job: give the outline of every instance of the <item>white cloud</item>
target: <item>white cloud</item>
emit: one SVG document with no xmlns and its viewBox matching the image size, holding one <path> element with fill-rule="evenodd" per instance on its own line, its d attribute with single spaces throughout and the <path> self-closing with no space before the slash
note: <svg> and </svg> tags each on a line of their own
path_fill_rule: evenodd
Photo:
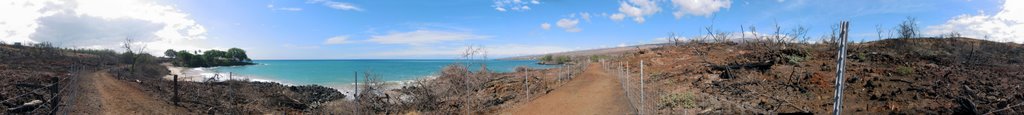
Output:
<svg viewBox="0 0 1024 115">
<path fill-rule="evenodd" d="M 0 18 L 0 41 L 11 42 L 50 42 L 63 47 L 118 49 L 121 41 L 130 38 L 135 39 L 135 44 L 148 46 L 146 52 L 160 55 L 162 51 L 170 48 L 179 49 L 205 49 L 206 30 L 203 26 L 195 22 L 188 14 L 168 5 L 161 5 L 154 1 L 119 0 L 29 0 L 27 1 L 6 1 L 0 2 L 0 14 L 8 15 Z"/>
<path fill-rule="evenodd" d="M 609 18 L 614 21 L 622 21 L 625 17 L 625 15 L 621 13 L 617 13 L 610 15 Z"/>
<path fill-rule="evenodd" d="M 528 5 L 536 5 L 541 3 L 537 0 L 524 1 L 522 0 L 494 0 L 493 3 L 492 7 L 493 7 L 498 11 L 504 12 L 509 10 L 518 11 L 524 11 L 529 10 L 532 8 Z"/>
<path fill-rule="evenodd" d="M 661 8 L 659 7 L 655 1 L 649 0 L 628 0 L 630 1 L 626 1 L 620 2 L 620 6 L 618 10 L 619 10 L 620 13 L 633 18 L 633 20 L 639 23 L 643 23 L 645 21 L 644 17 L 652 15 L 658 12 L 660 12 Z"/>
<path fill-rule="evenodd" d="M 571 51 L 574 49 L 564 47 L 554 46 L 541 46 L 533 45 L 511 44 L 501 44 L 499 45 L 493 45 L 483 46 L 488 56 L 497 58 L 513 56 L 533 55 Z M 414 47 L 407 49 L 374 53 L 369 55 L 385 57 L 442 57 L 449 56 L 454 57 L 460 55 L 468 46 L 466 47 Z"/>
<path fill-rule="evenodd" d="M 569 19 L 563 18 L 556 22 L 556 26 L 565 29 L 566 32 L 579 32 L 583 30 L 577 27 L 579 20 L 577 19 Z"/>
<path fill-rule="evenodd" d="M 730 9 L 731 1 L 729 0 L 672 0 L 673 5 L 677 6 L 677 10 L 672 14 L 678 19 L 686 15 L 704 16 L 708 16 L 713 13 L 717 12 L 723 8 Z M 780 3 L 783 0 L 779 0 Z"/>
<path fill-rule="evenodd" d="M 959 32 L 965 37 L 969 37 L 983 39 L 987 35 L 989 40 L 1005 42 L 1009 42 L 1024 43 L 1024 1 L 1014 0 L 1008 0 L 1004 2 L 1001 11 L 994 15 L 988 15 L 981 13 L 977 15 L 961 15 L 957 16 L 943 24 L 930 26 L 926 28 L 925 34 L 934 36 L 954 32 Z"/>
<path fill-rule="evenodd" d="M 646 17 L 659 13 L 662 9 L 659 7 L 658 2 L 663 2 L 659 0 L 628 0 L 626 1 L 621 1 L 619 5 L 618 12 L 609 16 L 609 18 L 615 21 L 620 21 L 628 17 L 638 23 L 643 23 L 646 21 Z M 671 4 L 677 9 L 672 13 L 677 19 L 687 15 L 708 16 L 724 8 L 729 8 L 731 4 L 731 0 L 671 0 Z"/>
<path fill-rule="evenodd" d="M 275 10 L 293 11 L 299 11 L 303 10 L 302 8 L 286 7 L 276 7 L 276 6 L 272 4 L 268 4 L 267 7 L 268 8 L 272 10 L 273 10 L 277 11 Z"/>
<path fill-rule="evenodd" d="M 293 11 L 300 11 L 304 9 L 299 8 L 278 8 L 278 10 Z"/>
<path fill-rule="evenodd" d="M 384 44 L 401 44 L 418 45 L 422 45 L 436 43 L 446 41 L 458 41 L 476 39 L 481 39 L 488 38 L 491 36 L 476 35 L 471 33 L 463 32 L 436 31 L 433 30 L 415 30 L 417 31 L 404 32 L 392 33 L 385 35 L 377 35 L 373 36 L 367 41 L 374 42 Z"/>
<path fill-rule="evenodd" d="M 349 36 L 334 36 L 336 37 L 332 37 L 325 40 L 324 44 L 343 44 L 350 43 L 352 42 L 348 40 L 349 38 Z"/>
<path fill-rule="evenodd" d="M 334 9 L 352 11 L 363 11 L 363 9 L 356 6 L 350 3 L 342 2 L 337 2 L 329 0 L 310 0 L 306 3 L 321 4 L 327 6 Z"/>
<path fill-rule="evenodd" d="M 539 26 L 543 29 L 546 30 L 550 30 L 551 26 L 549 23 L 543 23 Z"/>
</svg>

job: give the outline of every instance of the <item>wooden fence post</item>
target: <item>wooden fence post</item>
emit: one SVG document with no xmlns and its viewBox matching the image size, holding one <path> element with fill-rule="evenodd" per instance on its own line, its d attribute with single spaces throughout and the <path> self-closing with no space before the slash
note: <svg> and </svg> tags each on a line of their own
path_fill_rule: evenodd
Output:
<svg viewBox="0 0 1024 115">
<path fill-rule="evenodd" d="M 59 86 L 60 81 L 59 78 L 55 77 L 52 77 L 51 79 L 54 83 L 50 86 L 51 92 L 51 98 L 50 102 L 51 110 L 49 113 L 52 115 L 56 114 L 56 110 L 58 110 L 58 106 L 60 101 L 59 91 L 60 84 Z"/>
<path fill-rule="evenodd" d="M 179 95 L 178 75 L 173 75 L 173 83 L 172 81 L 173 87 L 173 96 L 172 98 L 174 105 L 179 106 L 180 106 L 179 103 L 180 100 Z"/>
</svg>

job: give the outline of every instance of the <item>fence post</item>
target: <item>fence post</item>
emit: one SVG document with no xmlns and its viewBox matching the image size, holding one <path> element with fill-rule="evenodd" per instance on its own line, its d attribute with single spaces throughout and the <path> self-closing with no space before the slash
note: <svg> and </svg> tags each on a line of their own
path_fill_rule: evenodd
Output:
<svg viewBox="0 0 1024 115">
<path fill-rule="evenodd" d="M 844 69 L 846 50 L 847 44 L 846 44 L 848 36 L 848 29 L 849 21 L 841 21 L 840 28 L 841 28 L 840 37 L 839 46 L 837 57 L 836 77 L 835 82 L 835 88 L 834 105 L 833 107 L 834 111 L 834 115 L 840 115 L 842 107 L 842 94 L 844 86 L 843 87 L 844 73 Z"/>
<path fill-rule="evenodd" d="M 178 75 L 173 75 L 173 96 L 172 98 L 174 105 L 179 106 L 180 106 L 179 103 L 180 98 L 178 97 L 179 93 L 178 79 Z"/>
<path fill-rule="evenodd" d="M 644 108 L 645 111 L 646 107 L 645 97 L 644 83 L 644 61 L 642 60 L 640 60 L 640 96 L 641 108 Z M 640 113 L 643 114 L 643 112 Z"/>
<path fill-rule="evenodd" d="M 353 100 L 356 104 L 356 109 L 354 109 L 355 113 L 355 114 L 359 114 L 359 108 L 361 107 L 359 102 L 358 99 L 359 99 L 358 97 L 359 89 L 358 91 L 359 86 L 358 83 L 358 72 L 354 71 L 353 73 L 355 81 L 354 82 L 354 86 L 353 86 L 355 90 L 352 94 L 353 96 Z"/>
<path fill-rule="evenodd" d="M 59 86 L 60 81 L 59 78 L 55 77 L 52 77 L 51 79 L 54 83 L 50 86 L 51 92 L 51 98 L 50 102 L 51 110 L 49 113 L 52 115 L 56 114 L 56 110 L 58 110 L 59 100 L 60 100 L 58 94 L 59 96 L 59 90 L 60 84 Z"/>
</svg>

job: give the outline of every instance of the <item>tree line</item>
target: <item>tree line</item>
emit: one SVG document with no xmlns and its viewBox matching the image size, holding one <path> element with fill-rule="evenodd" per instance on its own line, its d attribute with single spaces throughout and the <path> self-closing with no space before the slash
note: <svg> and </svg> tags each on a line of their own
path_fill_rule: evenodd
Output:
<svg viewBox="0 0 1024 115">
<path fill-rule="evenodd" d="M 239 48 L 231 48 L 226 51 L 216 50 L 208 50 L 201 53 L 198 51 L 191 51 L 183 50 L 177 51 L 170 49 L 164 52 L 165 56 L 172 59 L 172 63 L 176 66 L 187 67 L 204 67 L 223 66 L 246 65 L 255 64 L 251 62 L 253 61 L 247 56 L 246 51 Z"/>
</svg>

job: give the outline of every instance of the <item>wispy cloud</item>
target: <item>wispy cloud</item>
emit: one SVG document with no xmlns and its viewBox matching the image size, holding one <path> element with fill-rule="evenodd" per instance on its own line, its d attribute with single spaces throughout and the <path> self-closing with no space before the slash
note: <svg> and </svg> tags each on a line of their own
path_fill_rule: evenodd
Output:
<svg viewBox="0 0 1024 115">
<path fill-rule="evenodd" d="M 620 21 L 624 20 L 625 16 L 626 15 L 619 13 L 615 13 L 617 14 L 612 14 L 609 16 L 609 20 L 610 19 L 614 21 Z"/>
<path fill-rule="evenodd" d="M 310 0 L 306 2 L 309 3 L 316 4 L 320 4 L 334 9 L 350 11 L 363 11 L 363 9 L 354 5 L 350 3 L 343 2 L 339 2 L 328 0 Z"/>
<path fill-rule="evenodd" d="M 352 42 L 348 40 L 349 38 L 349 36 L 337 36 L 329 38 L 324 41 L 324 44 L 333 45 L 343 44 L 352 43 Z"/>
<path fill-rule="evenodd" d="M 483 39 L 488 38 L 491 36 L 478 35 L 466 32 L 437 31 L 435 30 L 414 30 L 416 31 L 402 32 L 392 33 L 384 35 L 376 35 L 372 36 L 368 41 L 377 43 L 386 44 L 398 44 L 419 45 L 423 45 L 437 43 L 447 41 L 458 41 L 476 39 Z"/>
<path fill-rule="evenodd" d="M 521 0 L 494 0 L 494 4 L 492 6 L 495 10 L 503 12 L 510 10 L 515 11 L 524 11 L 529 10 L 531 9 L 530 5 L 536 5 L 542 3 L 538 0 L 531 0 L 527 1 Z"/>
<path fill-rule="evenodd" d="M 543 23 L 539 26 L 543 29 L 546 30 L 550 30 L 551 26 L 551 24 L 547 23 Z"/>
<path fill-rule="evenodd" d="M 556 26 L 565 29 L 566 32 L 579 32 L 583 30 L 577 27 L 579 20 L 577 19 L 570 19 L 564 18 L 557 21 Z"/>
<path fill-rule="evenodd" d="M 513 44 L 500 44 L 494 45 L 477 46 L 479 47 L 483 47 L 489 57 L 506 57 L 513 56 L 532 55 L 552 53 L 570 51 L 574 49 L 564 47 L 556 46 L 533 45 Z M 389 57 L 432 57 L 457 56 L 469 47 L 467 45 L 462 47 L 414 47 L 407 49 L 392 51 L 388 51 L 370 54 L 374 56 Z"/>
<path fill-rule="evenodd" d="M 277 10 L 290 11 L 299 11 L 303 10 L 302 8 L 290 7 L 278 7 L 272 4 L 267 5 L 267 9 L 268 7 L 269 9 L 277 11 Z"/>
</svg>

